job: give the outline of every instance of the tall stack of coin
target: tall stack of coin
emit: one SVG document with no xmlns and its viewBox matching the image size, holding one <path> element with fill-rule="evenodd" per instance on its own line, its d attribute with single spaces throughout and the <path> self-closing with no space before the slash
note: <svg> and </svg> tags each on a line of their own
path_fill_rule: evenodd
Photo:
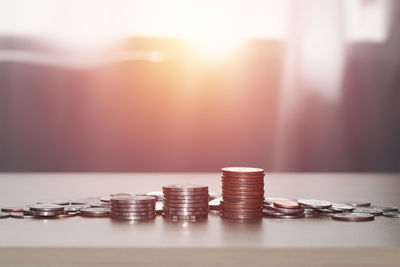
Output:
<svg viewBox="0 0 400 267">
<path fill-rule="evenodd" d="M 156 216 L 155 210 L 156 200 L 154 197 L 146 196 L 140 196 L 137 195 L 133 196 L 121 196 L 111 197 L 110 201 L 111 205 L 111 215 L 110 213 L 111 218 L 121 220 L 129 220 L 138 221 L 154 219 Z"/>
<path fill-rule="evenodd" d="M 209 198 L 208 187 L 200 185 L 181 184 L 162 186 L 164 196 L 163 201 L 163 216 L 169 219 L 176 221 L 184 220 L 189 221 L 196 221 L 202 219 L 207 218 L 208 214 L 208 204 Z"/>
<path fill-rule="evenodd" d="M 220 214 L 222 218 L 241 220 L 252 220 L 262 218 L 263 212 L 262 214 L 264 198 L 264 170 L 259 168 L 239 167 L 227 167 L 222 169 L 222 200 L 220 203 Z"/>
</svg>

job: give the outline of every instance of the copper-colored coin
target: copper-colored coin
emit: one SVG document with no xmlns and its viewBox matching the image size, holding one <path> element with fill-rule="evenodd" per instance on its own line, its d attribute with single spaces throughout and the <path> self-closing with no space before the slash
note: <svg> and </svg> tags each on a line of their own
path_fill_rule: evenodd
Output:
<svg viewBox="0 0 400 267">
<path fill-rule="evenodd" d="M 118 208 L 120 209 L 115 208 L 111 208 L 111 212 L 153 212 L 155 211 L 155 207 L 151 208 L 153 209 L 144 208 L 146 209 L 124 209 Z"/>
<path fill-rule="evenodd" d="M 222 195 L 224 196 L 241 197 L 246 197 L 255 198 L 253 197 L 259 198 L 263 198 L 264 196 L 264 190 L 260 191 L 252 192 L 244 191 L 246 192 L 232 191 L 231 191 L 223 189 L 222 191 Z"/>
<path fill-rule="evenodd" d="M 86 208 L 88 209 L 83 209 L 80 211 L 80 215 L 86 217 L 109 217 L 110 213 L 110 211 L 109 209 L 101 208 Z"/>
<path fill-rule="evenodd" d="M 165 192 L 207 192 L 208 194 L 208 186 L 203 185 L 185 184 L 176 184 L 172 185 L 162 186 L 163 192 L 165 195 Z"/>
<path fill-rule="evenodd" d="M 301 206 L 300 205 L 298 202 L 289 200 L 277 200 L 273 202 L 274 206 L 287 209 L 297 209 Z"/>
<path fill-rule="evenodd" d="M 372 214 L 366 213 L 354 213 L 347 212 L 343 213 L 339 213 L 332 215 L 332 219 L 343 221 L 358 221 L 356 222 L 365 221 L 370 221 L 374 220 L 374 216 Z"/>
<path fill-rule="evenodd" d="M 258 202 L 261 201 L 263 202 L 264 200 L 263 194 L 261 195 L 251 195 L 235 194 L 229 193 L 231 194 L 223 193 L 222 192 L 222 196 L 224 200 L 228 200 L 233 202 L 238 201 Z"/>
<path fill-rule="evenodd" d="M 262 186 L 253 187 L 237 186 L 227 186 L 223 184 L 222 186 L 222 190 L 226 190 L 236 192 L 255 192 L 264 191 L 264 187 Z"/>
<path fill-rule="evenodd" d="M 263 204 L 263 199 L 261 198 L 239 198 L 224 196 L 223 198 L 224 202 L 234 203 L 239 204 L 254 205 L 258 205 L 262 206 Z"/>
<path fill-rule="evenodd" d="M 156 218 L 156 217 L 155 213 L 154 215 L 142 216 L 120 216 L 112 215 L 111 218 L 116 220 L 131 221 L 144 221 L 151 220 Z"/>
<path fill-rule="evenodd" d="M 110 201 L 112 205 L 113 204 L 115 203 L 118 204 L 147 204 L 152 203 L 150 204 L 155 204 L 156 200 L 155 198 L 150 196 L 146 196 L 140 195 L 141 196 L 135 195 L 133 196 L 121 196 L 111 197 Z"/>
<path fill-rule="evenodd" d="M 167 206 L 164 206 L 163 209 L 169 211 L 201 211 L 208 210 L 208 207 L 204 206 L 205 207 L 186 207 L 182 208 L 182 207 L 179 208 Z"/>
<path fill-rule="evenodd" d="M 240 178 L 236 177 L 222 176 L 221 178 L 221 182 L 224 183 L 243 184 L 247 184 L 251 185 L 252 184 L 256 185 L 260 184 L 264 184 L 264 180 L 262 177 L 254 178 Z"/>
<path fill-rule="evenodd" d="M 168 215 L 188 216 L 196 215 L 194 216 L 196 216 L 208 214 L 208 210 L 202 211 L 203 210 L 197 211 L 175 211 L 167 210 L 169 211 L 164 210 L 163 212 Z"/>
<path fill-rule="evenodd" d="M 208 208 L 208 202 L 202 203 L 188 203 L 184 204 L 172 203 L 166 202 L 165 199 L 163 205 L 164 207 L 175 208 Z"/>
<path fill-rule="evenodd" d="M 255 215 L 242 215 L 232 214 L 228 214 L 221 212 L 220 213 L 221 218 L 237 220 L 256 220 L 262 218 L 262 213 Z"/>
<path fill-rule="evenodd" d="M 180 200 L 164 198 L 163 202 L 165 203 L 178 204 L 190 204 L 199 205 L 203 204 L 208 203 L 208 199 L 194 199 Z"/>
<path fill-rule="evenodd" d="M 173 199 L 178 200 L 196 200 L 196 199 L 200 200 L 204 200 L 204 199 L 208 201 L 209 200 L 209 196 L 208 194 L 194 195 L 182 195 L 166 194 L 165 193 L 164 198 L 171 200 Z"/>
<path fill-rule="evenodd" d="M 80 214 L 78 213 L 80 212 L 69 212 L 65 213 L 53 216 L 54 217 L 49 217 L 52 218 L 61 219 L 70 217 L 74 217 Z"/>
<path fill-rule="evenodd" d="M 24 207 L 18 206 L 12 206 L 8 207 L 5 207 L 1 208 L 1 211 L 6 212 L 22 212 Z"/>
<path fill-rule="evenodd" d="M 128 216 L 148 216 L 155 215 L 155 211 L 147 212 L 121 212 L 111 211 L 110 215 L 113 216 L 121 217 Z"/>
</svg>

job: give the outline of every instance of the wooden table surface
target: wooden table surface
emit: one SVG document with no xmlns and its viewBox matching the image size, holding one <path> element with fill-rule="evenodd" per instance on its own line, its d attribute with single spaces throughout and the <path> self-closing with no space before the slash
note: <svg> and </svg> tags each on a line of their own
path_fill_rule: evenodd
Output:
<svg viewBox="0 0 400 267">
<path fill-rule="evenodd" d="M 62 266 L 72 264 L 79 266 L 103 265 L 122 266 L 134 264 L 149 266 L 196 266 L 200 265 L 243 266 L 244 262 L 255 266 L 267 263 L 302 264 L 306 265 L 330 263 L 335 264 L 400 264 L 400 219 L 389 218 L 381 216 L 370 222 L 346 222 L 334 221 L 328 217 L 319 219 L 311 218 L 291 220 L 265 218 L 258 222 L 247 223 L 225 220 L 215 215 L 209 215 L 208 220 L 194 223 L 172 222 L 159 216 L 153 221 L 136 223 L 114 221 L 108 218 L 88 218 L 76 217 L 58 220 L 20 219 L 0 219 L 0 265 L 41 266 L 44 261 Z M 122 174 L 108 173 L 2 173 L 0 177 L 0 206 L 26 205 L 45 198 L 70 199 L 92 196 L 101 196 L 119 192 L 140 193 L 152 191 L 160 191 L 162 185 L 174 183 L 192 183 L 208 185 L 210 192 L 221 193 L 219 173 L 126 173 Z M 283 174 L 274 173 L 266 175 L 265 182 L 266 197 L 315 198 L 339 202 L 351 200 L 369 201 L 375 205 L 400 206 L 400 174 L 346 174 L 321 173 L 305 174 L 290 173 Z"/>
</svg>

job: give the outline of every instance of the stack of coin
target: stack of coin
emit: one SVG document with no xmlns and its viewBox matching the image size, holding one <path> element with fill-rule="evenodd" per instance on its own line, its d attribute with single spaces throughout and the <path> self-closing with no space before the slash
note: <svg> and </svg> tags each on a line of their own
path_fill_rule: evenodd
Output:
<svg viewBox="0 0 400 267">
<path fill-rule="evenodd" d="M 163 201 L 163 216 L 174 221 L 195 221 L 207 218 L 208 214 L 208 200 L 209 202 L 208 186 L 197 185 L 183 184 L 175 184 L 177 185 L 162 186 L 164 196 Z"/>
<path fill-rule="evenodd" d="M 262 218 L 263 214 L 264 190 L 264 170 L 259 168 L 237 167 L 227 167 L 222 169 L 222 201 L 220 201 L 220 214 L 222 218 L 241 220 L 252 220 Z"/>
<path fill-rule="evenodd" d="M 38 217 L 52 217 L 60 215 L 65 214 L 65 207 L 61 205 L 55 204 L 35 204 L 37 205 L 33 205 L 29 206 L 29 213 L 27 210 L 23 211 L 23 215 L 25 213 L 26 215 Z"/>
<path fill-rule="evenodd" d="M 304 210 L 297 201 L 281 199 L 282 200 L 276 200 L 272 202 L 274 203 L 264 203 L 263 209 L 263 213 L 265 217 L 273 218 L 288 219 L 292 219 L 303 218 L 305 217 Z"/>
<path fill-rule="evenodd" d="M 111 197 L 110 201 L 111 205 L 111 218 L 121 220 L 140 221 L 153 219 L 156 217 L 155 208 L 156 202 L 156 198 L 148 196 L 138 195 L 132 196 L 121 196 Z"/>
</svg>

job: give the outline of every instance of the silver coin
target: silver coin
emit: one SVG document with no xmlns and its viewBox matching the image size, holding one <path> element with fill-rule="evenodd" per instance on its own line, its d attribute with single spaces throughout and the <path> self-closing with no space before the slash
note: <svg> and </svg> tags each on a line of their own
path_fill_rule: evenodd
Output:
<svg viewBox="0 0 400 267">
<path fill-rule="evenodd" d="M 331 208 L 327 208 L 325 209 L 315 209 L 316 212 L 327 213 L 339 213 L 344 211 L 336 210 Z"/>
<path fill-rule="evenodd" d="M 0 219 L 8 218 L 10 215 L 9 213 L 5 212 L 0 212 Z"/>
<path fill-rule="evenodd" d="M 292 215 L 304 213 L 304 208 L 301 207 L 297 209 L 288 209 L 274 206 L 273 204 L 268 204 L 270 205 L 263 205 L 263 209 L 268 210 L 272 210 L 276 212 L 281 213 L 288 215 Z"/>
<path fill-rule="evenodd" d="M 70 204 L 70 200 L 60 199 L 43 199 L 45 200 L 41 200 L 36 203 L 39 204 L 51 204 L 64 205 L 68 205 Z"/>
<path fill-rule="evenodd" d="M 348 201 L 344 202 L 344 204 L 350 205 L 354 207 L 366 207 L 371 206 L 371 203 L 370 202 L 358 201 Z"/>
<path fill-rule="evenodd" d="M 26 215 L 32 215 L 32 212 L 29 207 L 24 207 L 23 209 L 23 213 Z"/>
<path fill-rule="evenodd" d="M 331 210 L 343 212 L 341 211 L 351 211 L 355 209 L 355 207 L 347 204 L 337 203 L 332 203 L 332 206 L 330 208 Z"/>
<path fill-rule="evenodd" d="M 382 214 L 386 217 L 396 218 L 400 218 L 400 211 L 387 211 L 389 212 L 385 212 Z"/>
<path fill-rule="evenodd" d="M 101 201 L 97 201 L 89 203 L 89 206 L 95 208 L 108 208 L 110 207 L 110 203 Z"/>
<path fill-rule="evenodd" d="M 29 207 L 31 211 L 64 211 L 65 207 L 60 205 L 54 204 L 36 204 L 29 206 Z"/>
<path fill-rule="evenodd" d="M 298 202 L 304 207 L 318 209 L 330 208 L 332 205 L 332 203 L 328 201 L 323 200 L 311 199 L 299 199 Z"/>
<path fill-rule="evenodd" d="M 62 211 L 39 211 L 31 210 L 30 213 L 31 216 L 40 217 L 50 217 L 63 214 L 66 212 Z"/>
<path fill-rule="evenodd" d="M 340 213 L 332 215 L 332 219 L 343 221 L 370 221 L 374 220 L 374 216 L 372 214 L 368 213 L 358 213 L 350 212 L 346 212 L 344 213 Z"/>
<path fill-rule="evenodd" d="M 397 211 L 398 211 L 398 208 L 396 207 L 392 207 L 376 206 L 371 206 L 368 208 L 372 208 L 382 210 L 382 212 Z"/>
<path fill-rule="evenodd" d="M 71 201 L 71 204 L 76 205 L 88 205 L 88 203 L 94 202 L 100 200 L 100 198 L 98 197 L 84 197 L 86 198 L 81 198 Z"/>
<path fill-rule="evenodd" d="M 69 205 L 65 206 L 65 211 L 70 212 L 76 212 L 81 210 L 82 209 L 88 208 L 91 206 L 87 205 Z"/>
<path fill-rule="evenodd" d="M 26 215 L 22 212 L 11 212 L 10 215 L 10 217 L 20 219 L 29 219 L 34 218 L 34 217 L 30 215 Z"/>
<path fill-rule="evenodd" d="M 290 214 L 278 215 L 268 215 L 264 213 L 264 217 L 270 218 L 283 219 L 294 219 L 305 218 L 305 214 L 304 213 L 296 214 L 288 215 Z"/>
<path fill-rule="evenodd" d="M 217 198 L 215 199 L 214 199 L 210 201 L 209 202 L 209 208 L 213 210 L 219 210 L 220 208 L 220 203 L 222 199 L 223 198 Z"/>
<path fill-rule="evenodd" d="M 151 196 L 135 195 L 133 196 L 121 196 L 111 197 L 110 201 L 112 205 L 113 204 L 115 203 L 118 204 L 147 204 L 152 203 L 150 204 L 155 204 L 156 200 L 155 198 Z"/>
<path fill-rule="evenodd" d="M 263 211 L 262 212 L 264 216 L 281 216 L 285 215 L 284 213 L 273 210 L 267 209 L 263 209 Z"/>
<path fill-rule="evenodd" d="M 358 207 L 352 212 L 359 213 L 364 213 L 371 214 L 375 216 L 378 216 L 383 214 L 383 211 L 379 209 L 367 207 Z"/>
</svg>

